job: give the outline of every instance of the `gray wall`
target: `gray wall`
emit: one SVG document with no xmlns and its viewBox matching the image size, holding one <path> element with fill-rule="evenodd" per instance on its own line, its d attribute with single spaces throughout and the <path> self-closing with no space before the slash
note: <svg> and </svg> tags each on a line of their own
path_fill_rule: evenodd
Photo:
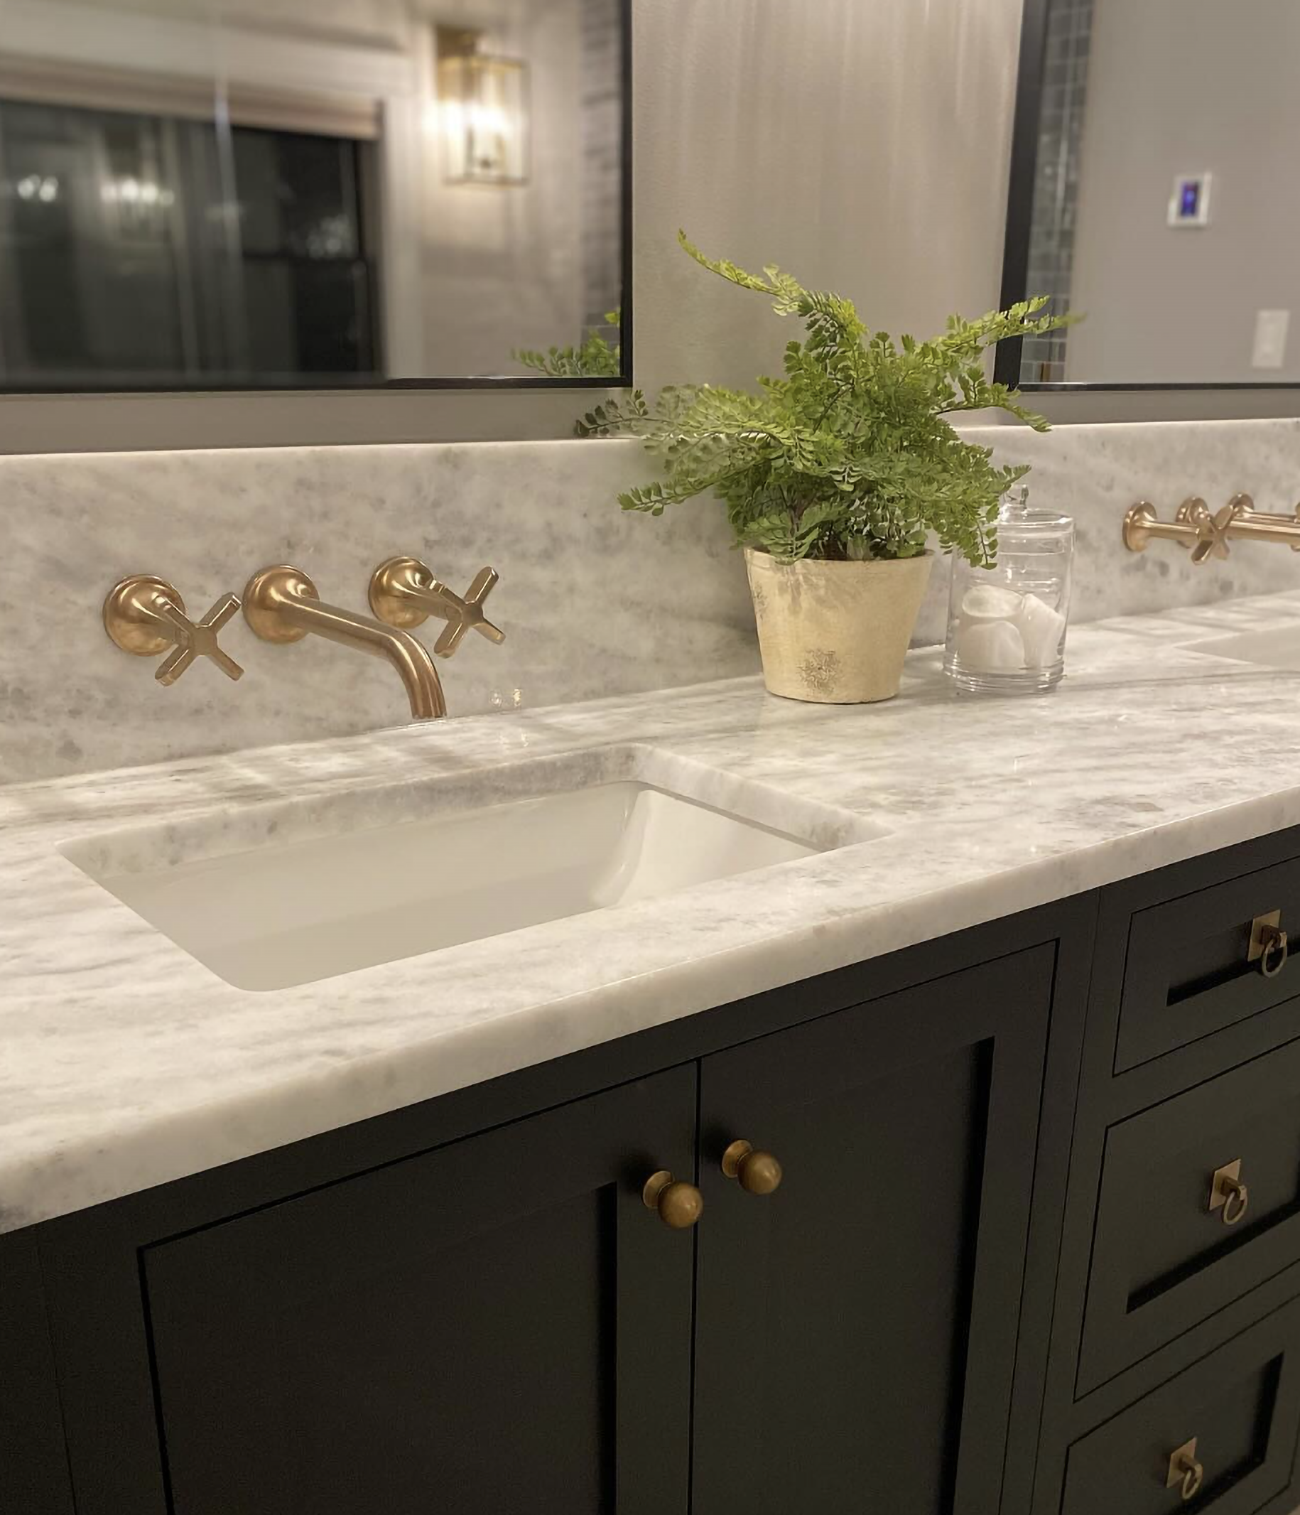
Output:
<svg viewBox="0 0 1300 1515">
<path fill-rule="evenodd" d="M 1075 381 L 1300 381 L 1300 267 L 1295 250 L 1300 231 L 1300 203 L 1295 190 L 1296 143 L 1300 140 L 1300 98 L 1295 89 L 1296 60 L 1300 57 L 1300 10 L 1292 0 L 1260 0 L 1226 6 L 1215 0 L 1096 0 L 1075 245 L 1073 301 L 1089 317 L 1069 338 L 1068 377 Z M 1167 225 L 1167 206 L 1175 176 L 1204 170 L 1214 172 L 1211 225 L 1175 230 Z M 1295 311 L 1285 370 L 1258 370 L 1251 365 L 1256 312 L 1261 308 Z"/>
</svg>

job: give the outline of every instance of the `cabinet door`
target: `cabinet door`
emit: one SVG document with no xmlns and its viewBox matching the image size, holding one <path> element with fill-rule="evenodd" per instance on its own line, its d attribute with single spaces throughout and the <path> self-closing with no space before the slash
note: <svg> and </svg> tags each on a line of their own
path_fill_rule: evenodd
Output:
<svg viewBox="0 0 1300 1515">
<path fill-rule="evenodd" d="M 0 1235 L 0 1515 L 72 1515 L 74 1507 L 64 1444 L 63 1429 L 38 1252 L 31 1231 Z"/>
<path fill-rule="evenodd" d="M 673 1515 L 687 1506 L 693 1235 L 667 1228 L 641 1201 L 642 1185 L 659 1168 L 689 1180 L 694 1174 L 696 1075 L 693 1067 L 670 1071 L 143 1250 L 142 1271 L 155 1363 L 159 1422 L 174 1515 L 429 1515 Z"/>
<path fill-rule="evenodd" d="M 694 1513 L 702 1515 L 990 1515 L 999 1508 L 1055 954 L 1049 944 L 707 1058 L 701 1084 L 701 1181 L 706 1207 L 699 1235 Z M 723 1173 L 721 1155 L 738 1138 L 776 1157 L 785 1171 L 775 1193 L 753 1194 Z"/>
</svg>

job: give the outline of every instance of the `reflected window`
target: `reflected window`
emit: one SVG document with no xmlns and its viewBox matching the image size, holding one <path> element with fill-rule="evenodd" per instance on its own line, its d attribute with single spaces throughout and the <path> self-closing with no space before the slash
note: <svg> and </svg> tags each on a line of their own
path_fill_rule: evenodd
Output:
<svg viewBox="0 0 1300 1515">
<path fill-rule="evenodd" d="M 168 387 L 247 383 L 300 384 L 314 375 L 373 377 L 381 368 L 371 244 L 363 212 L 369 143 L 330 136 L 236 126 L 226 130 L 203 120 L 0 100 L 0 331 L 5 382 L 11 387 Z"/>
<path fill-rule="evenodd" d="M 628 383 L 629 0 L 458 0 L 444 11 L 430 0 L 42 0 L 24 8 L 22 26 L 0 26 L 0 389 L 325 388 L 465 381 Z"/>
</svg>

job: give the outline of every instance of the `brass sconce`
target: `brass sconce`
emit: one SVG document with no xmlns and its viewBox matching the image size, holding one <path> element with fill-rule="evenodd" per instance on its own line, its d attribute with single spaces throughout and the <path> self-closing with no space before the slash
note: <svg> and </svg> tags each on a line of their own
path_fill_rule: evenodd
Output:
<svg viewBox="0 0 1300 1515">
<path fill-rule="evenodd" d="M 438 103 L 445 157 L 445 177 L 449 183 L 518 186 L 529 182 L 529 66 L 523 61 L 485 52 L 483 33 L 440 25 L 436 30 Z"/>
</svg>

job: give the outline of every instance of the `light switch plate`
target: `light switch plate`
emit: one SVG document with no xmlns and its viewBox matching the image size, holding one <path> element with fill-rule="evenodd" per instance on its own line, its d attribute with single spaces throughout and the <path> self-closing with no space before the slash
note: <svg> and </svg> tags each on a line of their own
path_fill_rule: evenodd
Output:
<svg viewBox="0 0 1300 1515">
<path fill-rule="evenodd" d="M 1290 311 L 1285 309 L 1277 310 L 1266 309 L 1257 311 L 1253 350 L 1252 366 L 1257 369 L 1281 369 L 1285 365 L 1289 333 Z"/>
</svg>

